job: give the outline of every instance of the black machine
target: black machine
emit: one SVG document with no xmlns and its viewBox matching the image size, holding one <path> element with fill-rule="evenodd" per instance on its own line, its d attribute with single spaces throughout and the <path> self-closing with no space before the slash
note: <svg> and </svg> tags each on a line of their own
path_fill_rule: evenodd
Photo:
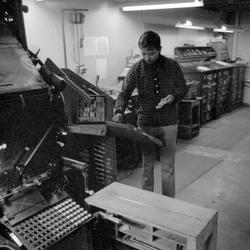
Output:
<svg viewBox="0 0 250 250">
<path fill-rule="evenodd" d="M 66 157 L 64 153 L 66 141 L 66 118 L 64 110 L 64 103 L 61 91 L 65 88 L 66 82 L 49 67 L 50 59 L 45 65 L 38 59 L 37 55 L 29 51 L 27 47 L 22 12 L 27 10 L 20 0 L 0 0 L 0 249 L 90 249 L 85 225 L 94 217 L 84 208 L 83 200 L 88 195 L 87 176 L 88 164 Z"/>
</svg>

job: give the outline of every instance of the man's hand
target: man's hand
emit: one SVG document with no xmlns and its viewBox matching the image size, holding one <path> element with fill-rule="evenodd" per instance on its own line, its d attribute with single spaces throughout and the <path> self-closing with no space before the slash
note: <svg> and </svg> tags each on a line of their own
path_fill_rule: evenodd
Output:
<svg viewBox="0 0 250 250">
<path fill-rule="evenodd" d="M 123 115 L 120 113 L 115 114 L 112 118 L 112 121 L 118 123 L 122 123 L 123 121 Z"/>
<path fill-rule="evenodd" d="M 174 96 L 173 95 L 169 95 L 166 97 L 161 99 L 159 103 L 157 104 L 156 109 L 161 109 L 164 105 L 169 104 L 171 104 L 174 100 Z"/>
</svg>

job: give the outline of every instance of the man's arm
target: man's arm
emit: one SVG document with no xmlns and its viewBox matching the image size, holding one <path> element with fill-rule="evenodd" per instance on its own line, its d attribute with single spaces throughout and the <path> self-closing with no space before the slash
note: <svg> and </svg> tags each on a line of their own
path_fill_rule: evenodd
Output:
<svg viewBox="0 0 250 250">
<path fill-rule="evenodd" d="M 188 90 L 188 86 L 186 85 L 186 81 L 184 77 L 183 73 L 180 66 L 178 65 L 180 64 L 177 64 L 176 77 L 176 82 L 175 87 L 176 89 L 175 100 L 173 101 L 177 102 L 181 101 L 187 92 Z"/>
<path fill-rule="evenodd" d="M 116 122 L 121 122 L 121 120 L 127 106 L 129 100 L 131 96 L 134 89 L 135 89 L 136 73 L 133 67 L 128 71 L 128 72 L 126 76 L 122 87 L 122 91 L 119 94 L 116 101 L 115 110 L 115 114 L 112 120 Z"/>
</svg>

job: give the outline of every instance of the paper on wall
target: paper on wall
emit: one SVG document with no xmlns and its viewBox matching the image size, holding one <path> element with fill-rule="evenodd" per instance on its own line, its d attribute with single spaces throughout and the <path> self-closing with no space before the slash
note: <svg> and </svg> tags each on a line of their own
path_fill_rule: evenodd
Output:
<svg viewBox="0 0 250 250">
<path fill-rule="evenodd" d="M 84 55 L 87 56 L 101 56 L 108 55 L 109 51 L 109 48 L 108 37 L 101 37 L 89 36 L 85 36 L 84 41 Z"/>
</svg>

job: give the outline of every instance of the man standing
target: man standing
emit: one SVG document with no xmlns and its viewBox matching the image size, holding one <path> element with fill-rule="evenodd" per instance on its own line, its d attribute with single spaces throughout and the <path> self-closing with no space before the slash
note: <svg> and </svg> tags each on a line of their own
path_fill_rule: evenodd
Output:
<svg viewBox="0 0 250 250">
<path fill-rule="evenodd" d="M 178 102 L 182 99 L 186 92 L 187 88 L 183 74 L 178 63 L 174 60 L 161 55 L 161 43 L 160 36 L 156 33 L 152 31 L 146 31 L 140 37 L 138 43 L 142 55 L 142 59 L 134 64 L 128 72 L 123 85 L 122 90 L 118 96 L 115 109 L 115 114 L 112 121 L 119 122 L 123 122 L 123 115 L 134 88 L 138 88 L 138 118 L 137 123 L 139 128 L 151 135 L 162 140 L 164 145 L 160 149 L 160 159 L 162 178 L 162 194 L 172 197 L 175 197 L 175 159 L 177 132 L 177 108 Z M 142 165 L 143 169 L 142 180 L 142 188 L 150 191 L 154 191 L 154 162 L 156 158 L 156 148 L 152 145 L 142 145 Z"/>
</svg>

